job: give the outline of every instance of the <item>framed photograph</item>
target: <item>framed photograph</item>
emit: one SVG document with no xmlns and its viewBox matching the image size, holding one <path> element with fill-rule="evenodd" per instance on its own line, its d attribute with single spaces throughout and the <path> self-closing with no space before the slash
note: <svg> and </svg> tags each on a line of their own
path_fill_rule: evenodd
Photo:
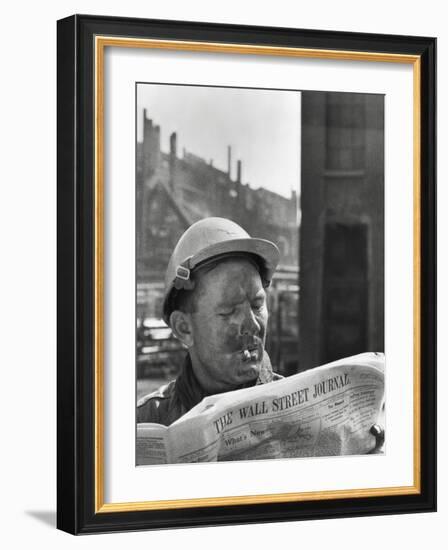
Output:
<svg viewBox="0 0 448 550">
<path fill-rule="evenodd" d="M 58 23 L 58 528 L 73 534 L 433 511 L 436 507 L 435 103 L 436 39 L 432 38 L 75 15 Z"/>
</svg>

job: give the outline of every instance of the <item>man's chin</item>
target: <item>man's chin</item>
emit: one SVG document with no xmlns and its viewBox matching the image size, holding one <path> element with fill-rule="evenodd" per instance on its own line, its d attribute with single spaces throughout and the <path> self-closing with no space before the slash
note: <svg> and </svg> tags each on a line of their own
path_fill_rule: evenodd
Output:
<svg viewBox="0 0 448 550">
<path fill-rule="evenodd" d="M 243 364 L 239 370 L 238 374 L 238 378 L 239 382 L 238 386 L 242 386 L 254 384 L 257 380 L 259 376 L 261 368 L 261 362 L 249 362 L 244 364 Z"/>
</svg>

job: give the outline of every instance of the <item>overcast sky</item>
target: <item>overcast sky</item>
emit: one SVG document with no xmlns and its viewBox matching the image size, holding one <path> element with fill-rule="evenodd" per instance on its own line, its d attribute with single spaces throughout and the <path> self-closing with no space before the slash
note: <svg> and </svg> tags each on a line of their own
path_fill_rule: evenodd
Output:
<svg viewBox="0 0 448 550">
<path fill-rule="evenodd" d="M 175 131 L 178 137 L 178 156 L 182 155 L 183 148 L 207 160 L 213 159 L 214 166 L 227 171 L 227 145 L 232 146 L 232 178 L 236 177 L 236 160 L 242 160 L 242 181 L 249 184 L 254 188 L 263 187 L 289 197 L 293 188 L 299 193 L 300 177 L 300 92 L 264 90 L 147 84 L 139 84 L 137 92 L 137 124 L 138 140 L 142 139 L 143 108 L 147 108 L 147 117 L 161 127 L 161 147 L 164 152 L 169 152 L 169 135 Z"/>
</svg>

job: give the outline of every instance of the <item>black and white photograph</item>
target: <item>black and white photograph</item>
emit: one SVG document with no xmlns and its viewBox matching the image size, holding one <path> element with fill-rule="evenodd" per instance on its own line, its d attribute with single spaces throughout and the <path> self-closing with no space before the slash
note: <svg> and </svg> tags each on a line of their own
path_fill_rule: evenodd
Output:
<svg viewBox="0 0 448 550">
<path fill-rule="evenodd" d="M 136 381 L 136 465 L 305 458 L 385 453 L 384 251 L 384 94 L 226 87 L 137 82 L 136 87 L 135 235 L 136 257 L 135 319 Z"/>
</svg>

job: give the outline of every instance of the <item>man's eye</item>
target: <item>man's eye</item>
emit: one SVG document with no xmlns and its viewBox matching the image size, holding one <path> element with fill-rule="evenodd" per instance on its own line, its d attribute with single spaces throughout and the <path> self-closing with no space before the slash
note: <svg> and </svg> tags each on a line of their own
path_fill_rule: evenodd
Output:
<svg viewBox="0 0 448 550">
<path fill-rule="evenodd" d="M 230 316 L 235 312 L 235 308 L 231 308 L 233 309 L 226 310 L 219 312 L 219 315 L 222 317 L 226 317 Z"/>
<path fill-rule="evenodd" d="M 262 310 L 265 304 L 265 302 L 263 301 L 259 302 L 257 302 L 252 305 L 252 308 L 257 311 L 258 311 Z"/>
</svg>

